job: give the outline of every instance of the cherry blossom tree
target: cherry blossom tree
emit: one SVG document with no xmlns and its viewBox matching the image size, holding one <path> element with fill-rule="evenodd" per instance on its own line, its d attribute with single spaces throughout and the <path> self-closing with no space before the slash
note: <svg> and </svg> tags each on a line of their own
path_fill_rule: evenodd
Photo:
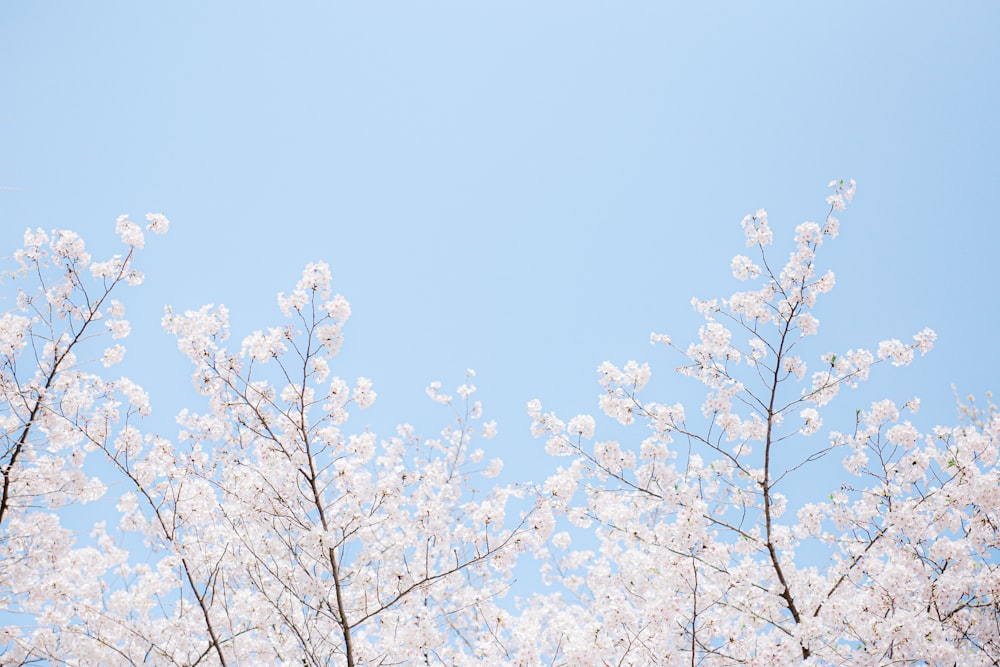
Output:
<svg viewBox="0 0 1000 667">
<path fill-rule="evenodd" d="M 117 221 L 118 230 L 129 243 L 127 255 L 93 263 L 80 237 L 71 231 L 26 231 L 23 247 L 14 254 L 15 269 L 4 277 L 17 288 L 14 305 L 0 317 L 0 391 L 2 430 L 0 442 L 0 608 L 8 620 L 26 616 L 26 625 L 8 624 L 3 627 L 4 663 L 16 664 L 36 660 L 43 652 L 60 650 L 58 634 L 52 629 L 67 621 L 63 600 L 81 590 L 96 594 L 108 564 L 97 549 L 74 549 L 73 532 L 61 525 L 59 510 L 71 504 L 92 502 L 102 496 L 107 488 L 99 478 L 87 476 L 82 469 L 88 454 L 108 444 L 111 423 L 118 418 L 124 397 L 130 414 L 148 411 L 143 390 L 127 379 L 109 380 L 87 369 L 99 364 L 109 368 L 121 360 L 125 349 L 115 341 L 94 358 L 79 357 L 83 350 L 93 350 L 97 339 L 123 339 L 130 331 L 123 305 L 111 296 L 124 285 L 140 285 L 144 276 L 133 267 L 134 251 L 142 246 L 142 230 L 124 216 Z M 162 216 L 150 215 L 149 229 L 164 232 L 168 223 Z M 105 523 L 94 526 L 95 537 L 106 544 Z"/>
<path fill-rule="evenodd" d="M 496 484 L 503 461 L 486 454 L 497 426 L 484 419 L 471 372 L 450 396 L 433 382 L 426 394 L 447 417 L 441 432 L 425 438 L 404 422 L 388 435 L 351 427 L 350 415 L 376 401 L 373 381 L 337 377 L 337 358 L 351 306 L 332 290 L 329 267 L 310 263 L 292 290 L 277 297 L 283 320 L 265 324 L 232 346 L 225 306 L 164 314 L 163 325 L 192 366 L 192 403 L 176 417 L 180 431 L 167 437 L 151 430 L 149 396 L 134 380 L 113 376 L 130 332 L 122 292 L 143 281 L 134 264 L 149 232 L 167 232 L 166 217 L 150 214 L 145 229 L 123 216 L 116 223 L 124 254 L 94 262 L 74 232 L 29 230 L 4 280 L 14 291 L 0 322 L 0 660 L 3 664 L 310 665 L 574 665 L 997 664 L 1000 660 L 998 537 L 1000 417 L 994 407 L 963 403 L 958 425 L 922 430 L 910 420 L 920 400 L 881 400 L 845 416 L 833 401 L 842 390 L 863 384 L 879 366 L 905 366 L 934 345 L 934 332 L 834 353 L 819 346 L 816 300 L 834 287 L 834 273 L 820 270 L 818 251 L 839 232 L 836 216 L 854 196 L 854 184 L 837 181 L 823 222 L 798 225 L 790 256 L 781 269 L 773 268 L 773 235 L 764 210 L 742 221 L 749 255 L 733 258 L 732 273 L 751 286 L 723 300 L 692 301 L 705 321 L 690 346 L 653 333 L 651 343 L 681 356 L 680 374 L 707 391 L 699 409 L 646 398 L 652 368 L 643 362 L 599 367 L 601 418 L 583 413 L 565 421 L 533 399 L 528 405 L 533 434 L 566 463 L 543 483 Z M 515 572 L 538 566 L 546 589 L 514 601 L 508 593 Z M 65 512 L 83 505 L 100 518 L 80 540 Z"/>
<path fill-rule="evenodd" d="M 351 385 L 330 371 L 351 308 L 341 296 L 331 296 L 329 267 L 311 263 L 291 294 L 278 296 L 286 324 L 251 333 L 236 350 L 227 350 L 227 309 L 209 306 L 179 315 L 168 308 L 163 323 L 194 366 L 193 382 L 205 409 L 177 416 L 182 429 L 176 442 L 144 431 L 140 418 L 151 410 L 144 390 L 128 379 L 109 380 L 87 369 L 96 359 L 109 368 L 122 359 L 124 348 L 116 341 L 93 359 L 83 356 L 103 335 L 123 339 L 129 332 L 122 304 L 110 297 L 124 283 L 141 283 L 132 258 L 145 241 L 141 227 L 122 217 L 117 227 L 129 251 L 106 262 L 93 262 L 74 233 L 29 231 L 15 261 L 38 286 L 37 292 L 19 289 L 16 306 L 2 319 L 4 424 L 3 491 L 0 511 L 0 609 L 4 613 L 3 664 L 238 664 L 353 665 L 398 664 L 415 660 L 453 664 L 491 638 L 480 607 L 505 591 L 516 556 L 532 538 L 531 509 L 508 518 L 507 503 L 524 492 L 504 485 L 477 491 L 475 480 L 496 477 L 501 460 L 486 462 L 474 439 L 496 433 L 494 422 L 484 422 L 471 380 L 458 387 L 456 400 L 431 384 L 429 398 L 455 413 L 439 436 L 423 440 L 406 424 L 381 441 L 372 431 L 345 432 L 350 410 L 367 408 L 377 398 L 371 381 L 361 377 Z M 56 511 L 64 505 L 98 500 L 112 481 L 86 477 L 82 470 L 88 455 L 101 455 L 105 470 L 130 488 L 117 499 L 117 524 L 93 526 L 94 546 L 78 547 Z M 134 536 L 141 553 L 130 553 L 113 534 Z M 166 218 L 150 215 L 149 231 L 166 232 Z"/>
<path fill-rule="evenodd" d="M 686 362 L 677 371 L 703 385 L 708 393 L 693 419 L 683 404 L 644 399 L 641 394 L 651 377 L 649 364 L 602 365 L 599 369 L 602 413 L 622 425 L 644 424 L 646 433 L 631 441 L 596 439 L 596 418 L 583 414 L 565 422 L 533 400 L 528 406 L 536 436 L 545 437 L 547 452 L 570 460 L 544 484 L 545 495 L 569 524 L 536 553 L 555 592 L 533 599 L 523 618 L 542 631 L 526 637 L 530 651 L 544 663 L 582 665 L 681 663 L 695 665 L 878 664 L 998 664 L 1000 660 L 999 478 L 997 468 L 1000 422 L 995 413 L 967 406 L 964 424 L 922 432 L 903 415 L 917 411 L 920 400 L 880 400 L 855 413 L 852 430 L 824 435 L 821 411 L 843 388 L 858 386 L 879 365 L 903 366 L 930 350 L 936 334 L 925 328 L 908 342 L 885 340 L 875 348 L 830 352 L 809 363 L 799 352 L 818 331 L 815 300 L 834 286 L 833 272 L 820 273 L 816 255 L 825 241 L 837 237 L 839 223 L 835 216 L 853 198 L 855 183 L 834 182 L 825 222 L 798 225 L 789 261 L 776 271 L 767 253 L 774 237 L 764 210 L 742 220 L 747 245 L 757 256 L 736 255 L 731 266 L 735 278 L 754 285 L 723 300 L 692 301 L 705 320 L 695 343 L 680 348 L 666 335 L 652 334 L 652 344 L 674 348 Z M 805 503 L 785 496 L 783 489 L 803 474 L 822 486 L 825 500 Z"/>
</svg>

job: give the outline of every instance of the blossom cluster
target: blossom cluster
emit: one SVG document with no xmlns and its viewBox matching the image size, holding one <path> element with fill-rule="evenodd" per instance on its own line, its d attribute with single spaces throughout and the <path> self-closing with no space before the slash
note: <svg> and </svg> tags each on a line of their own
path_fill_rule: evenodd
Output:
<svg viewBox="0 0 1000 667">
<path fill-rule="evenodd" d="M 818 250 L 840 231 L 836 216 L 854 196 L 854 182 L 836 181 L 825 222 L 800 224 L 794 231 L 794 247 L 782 269 L 773 272 L 766 251 L 775 239 L 766 211 L 760 210 L 742 220 L 747 247 L 757 247 L 759 260 L 737 254 L 730 267 L 736 279 L 758 283 L 725 299 L 691 301 L 705 320 L 694 343 L 677 348 L 669 335 L 653 334 L 650 341 L 676 349 L 686 362 L 677 370 L 705 387 L 701 429 L 689 420 L 683 406 L 643 399 L 651 367 L 631 360 L 622 369 L 607 361 L 598 368 L 601 412 L 619 425 L 644 424 L 648 434 L 635 446 L 599 438 L 601 427 L 593 417 L 580 415 L 566 423 L 535 400 L 528 405 L 535 436 L 545 438 L 547 452 L 569 458 L 542 486 L 548 501 L 567 524 L 536 554 L 554 594 L 536 594 L 522 616 L 536 632 L 532 639 L 521 636 L 535 661 L 583 665 L 660 663 L 666 655 L 681 663 L 783 665 L 809 660 L 809 664 L 995 664 L 1000 657 L 1000 634 L 995 623 L 1000 582 L 998 525 L 1000 418 L 924 433 L 889 399 L 858 412 L 853 433 L 829 432 L 829 445 L 821 445 L 825 409 L 844 387 L 858 387 L 879 364 L 906 365 L 932 348 L 936 335 L 926 328 L 906 343 L 895 339 L 810 360 L 796 350 L 804 337 L 819 335 L 816 298 L 834 288 L 834 272 L 818 270 Z M 798 510 L 782 491 L 788 480 L 812 470 L 817 479 L 835 479 L 838 467 L 848 477 L 824 501 L 798 501 Z M 821 567 L 803 565 L 797 551 L 806 547 L 828 559 Z M 920 400 L 911 398 L 905 405 L 915 412 Z"/>
<path fill-rule="evenodd" d="M 175 438 L 149 431 L 150 395 L 137 381 L 106 374 L 123 359 L 131 328 L 120 292 L 143 281 L 133 263 L 149 232 L 167 232 L 167 218 L 150 213 L 145 228 L 123 216 L 114 225 L 126 249 L 95 262 L 79 236 L 67 230 L 28 230 L 13 257 L 19 289 L 0 319 L 0 569 L 0 663 L 21 664 L 373 665 L 377 664 L 590 665 L 1000 664 L 1000 466 L 1000 413 L 967 406 L 957 426 L 927 428 L 916 419 L 919 398 L 875 400 L 843 417 L 837 395 L 933 349 L 934 331 L 821 355 L 817 299 L 835 286 L 834 274 L 820 265 L 822 246 L 840 233 L 838 215 L 855 195 L 854 181 L 835 181 L 825 220 L 797 225 L 785 264 L 771 262 L 775 233 L 764 209 L 741 221 L 747 250 L 729 264 L 742 289 L 724 299 L 691 300 L 704 321 L 688 346 L 654 333 L 649 342 L 680 356 L 679 375 L 700 385 L 701 404 L 651 399 L 653 365 L 635 360 L 598 366 L 598 413 L 562 418 L 536 398 L 527 403 L 531 433 L 558 462 L 541 483 L 506 484 L 496 420 L 486 419 L 471 369 L 454 389 L 432 381 L 425 391 L 434 410 L 447 413 L 446 425 L 425 436 L 405 421 L 382 435 L 354 415 L 377 404 L 376 381 L 337 375 L 351 304 L 332 290 L 332 271 L 322 262 L 308 264 L 290 292 L 278 294 L 277 318 L 230 342 L 230 311 L 220 304 L 164 313 L 162 324 L 192 366 L 192 405 L 178 413 Z M 536 567 L 543 587 L 513 601 L 508 592 L 527 567 Z M 65 511 L 84 504 L 98 520 L 81 533 L 64 524 Z"/>
</svg>

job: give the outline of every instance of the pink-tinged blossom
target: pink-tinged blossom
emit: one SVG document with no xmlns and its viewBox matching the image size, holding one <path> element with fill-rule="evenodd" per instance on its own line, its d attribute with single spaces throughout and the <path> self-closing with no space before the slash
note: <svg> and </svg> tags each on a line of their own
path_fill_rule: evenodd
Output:
<svg viewBox="0 0 1000 667">
<path fill-rule="evenodd" d="M 452 396 L 445 394 L 440 391 L 442 384 L 440 381 L 433 381 L 425 390 L 425 392 L 434 402 L 442 404 L 449 404 L 452 400 Z"/>
<path fill-rule="evenodd" d="M 583 468 L 578 462 L 574 462 L 570 467 L 566 468 L 560 467 L 555 474 L 549 477 L 543 485 L 543 491 L 553 497 L 560 499 L 564 502 L 568 502 L 576 492 L 577 485 L 583 473 Z"/>
<path fill-rule="evenodd" d="M 682 427 L 685 421 L 685 413 L 684 406 L 678 402 L 673 405 L 665 405 L 654 403 L 646 405 L 646 409 L 649 413 L 651 417 L 651 421 L 650 425 L 653 430 L 662 437 L 673 431 Z"/>
<path fill-rule="evenodd" d="M 770 307 L 770 302 L 776 291 L 773 285 L 769 285 L 757 291 L 737 292 L 732 295 L 726 303 L 735 315 L 740 315 L 749 320 L 767 323 L 773 321 L 773 312 Z"/>
<path fill-rule="evenodd" d="M 120 256 L 116 255 L 109 260 L 102 262 L 93 262 L 90 266 L 91 275 L 95 278 L 113 278 L 123 271 L 124 264 Z"/>
<path fill-rule="evenodd" d="M 113 339 L 121 339 L 127 337 L 131 332 L 130 324 L 127 320 L 119 319 L 105 321 L 105 325 L 111 332 Z"/>
<path fill-rule="evenodd" d="M 797 244 L 802 245 L 818 246 L 822 244 L 822 232 L 820 226 L 814 222 L 804 222 L 795 227 L 795 235 L 794 239 Z"/>
<path fill-rule="evenodd" d="M 277 357 L 286 351 L 285 336 L 282 329 L 275 327 L 271 327 L 266 334 L 261 331 L 255 331 L 243 340 L 240 355 L 264 362 Z"/>
<path fill-rule="evenodd" d="M 575 434 L 585 439 L 591 439 L 594 435 L 596 422 L 592 416 L 588 415 L 577 415 L 568 422 L 567 433 Z"/>
<path fill-rule="evenodd" d="M 23 237 L 23 245 L 25 249 L 38 249 L 42 246 L 48 244 L 49 240 L 48 236 L 44 230 L 39 227 L 32 231 L 30 228 L 25 230 Z"/>
<path fill-rule="evenodd" d="M 802 314 L 795 320 L 803 335 L 814 335 L 818 332 L 819 322 L 817 318 L 810 313 L 807 312 Z"/>
<path fill-rule="evenodd" d="M 124 358 L 126 350 L 121 344 L 116 344 L 105 349 L 101 360 L 104 367 L 107 368 L 120 363 Z"/>
<path fill-rule="evenodd" d="M 284 292 L 279 293 L 277 297 L 279 308 L 284 316 L 291 317 L 293 311 L 300 311 L 308 304 L 308 294 L 303 290 L 296 290 L 290 295 L 285 296 Z"/>
<path fill-rule="evenodd" d="M 908 449 L 915 446 L 921 434 L 908 422 L 892 426 L 886 433 L 886 437 L 890 443 L 901 445 Z"/>
<path fill-rule="evenodd" d="M 707 318 L 719 310 L 719 302 L 717 299 L 703 300 L 693 297 L 690 302 L 694 310 Z"/>
<path fill-rule="evenodd" d="M 912 337 L 916 343 L 916 347 L 921 353 L 923 355 L 930 351 L 933 347 L 933 344 L 937 337 L 937 335 L 931 328 L 926 328 Z"/>
<path fill-rule="evenodd" d="M 699 330 L 699 337 L 708 350 L 717 357 L 725 357 L 729 347 L 729 341 L 732 334 L 723 326 L 717 322 L 709 322 Z"/>
<path fill-rule="evenodd" d="M 747 358 L 749 362 L 754 363 L 767 357 L 767 343 L 759 338 L 753 338 L 748 341 L 751 351 Z"/>
<path fill-rule="evenodd" d="M 755 245 L 764 246 L 770 245 L 773 241 L 773 234 L 768 224 L 767 212 L 763 209 L 759 209 L 755 214 L 746 216 L 742 221 L 742 225 L 746 238 L 746 243 L 747 247 L 751 247 Z"/>
<path fill-rule="evenodd" d="M 27 343 L 27 336 L 32 320 L 26 317 L 9 313 L 0 314 L 0 352 L 3 356 L 10 357 L 23 348 Z"/>
<path fill-rule="evenodd" d="M 482 472 L 482 476 L 488 478 L 494 478 L 499 475 L 503 468 L 503 461 L 499 458 L 492 458 L 488 467 Z"/>
<path fill-rule="evenodd" d="M 328 362 L 325 358 L 319 357 L 314 357 L 310 363 L 310 372 L 317 383 L 324 383 L 330 374 L 330 367 Z"/>
<path fill-rule="evenodd" d="M 348 320 L 351 314 L 351 309 L 347 300 L 337 293 L 334 299 L 323 304 L 321 307 L 327 314 L 330 318 L 344 322 Z"/>
<path fill-rule="evenodd" d="M 15 251 L 14 258 L 22 267 L 26 267 L 32 262 L 38 262 L 42 257 L 43 253 L 42 246 L 47 245 L 49 241 L 48 236 L 43 229 L 39 228 L 33 231 L 30 228 L 25 230 L 23 241 L 23 247 Z"/>
<path fill-rule="evenodd" d="M 747 441 L 753 441 L 766 442 L 767 424 L 757 413 L 752 413 L 749 419 L 742 420 L 741 427 L 742 431 L 740 436 Z"/>
<path fill-rule="evenodd" d="M 376 441 L 375 434 L 368 432 L 358 435 L 350 435 L 347 447 L 348 451 L 355 455 L 360 462 L 365 463 L 369 461 L 374 455 L 376 450 Z"/>
<path fill-rule="evenodd" d="M 51 248 L 56 255 L 63 258 L 68 261 L 76 263 L 82 268 L 87 267 L 91 260 L 90 254 L 86 252 L 84 241 L 74 232 L 67 230 L 54 230 L 55 237 L 52 243 Z"/>
<path fill-rule="evenodd" d="M 818 293 L 826 293 L 832 290 L 835 285 L 835 275 L 833 271 L 829 270 L 812 284 L 812 289 Z"/>
<path fill-rule="evenodd" d="M 735 278 L 742 281 L 758 277 L 761 273 L 761 268 L 754 263 L 747 257 L 743 255 L 738 255 L 733 258 L 731 265 L 732 272 Z"/>
<path fill-rule="evenodd" d="M 126 283 L 130 286 L 136 286 L 141 285 L 145 279 L 144 273 L 134 269 L 129 269 L 125 274 Z"/>
<path fill-rule="evenodd" d="M 567 550 L 572 544 L 572 537 L 567 531 L 560 531 L 552 536 L 552 544 L 557 548 Z"/>
<path fill-rule="evenodd" d="M 807 369 L 806 363 L 798 356 L 791 355 L 785 357 L 782 361 L 782 369 L 787 373 L 795 377 L 796 380 L 800 381 L 803 379 Z"/>
<path fill-rule="evenodd" d="M 151 231 L 157 234 L 165 234 L 169 229 L 169 221 L 163 214 L 157 213 L 147 213 L 145 218 L 149 223 L 146 228 L 149 231 Z"/>
<path fill-rule="evenodd" d="M 119 235 L 124 243 L 137 249 L 142 249 L 144 245 L 144 235 L 141 228 L 135 223 L 128 220 L 127 215 L 120 215 L 116 222 L 116 231 Z"/>
<path fill-rule="evenodd" d="M 341 334 L 341 326 L 338 322 L 337 324 L 326 324 L 316 327 L 314 335 L 330 356 L 336 356 L 339 352 L 341 346 L 343 342 L 343 337 Z"/>
<path fill-rule="evenodd" d="M 830 214 L 827 218 L 823 226 L 823 234 L 834 239 L 839 235 L 839 220 Z"/>
<path fill-rule="evenodd" d="M 599 397 L 599 407 L 604 414 L 616 420 L 621 424 L 626 425 L 633 423 L 635 419 L 633 414 L 634 408 L 632 399 L 628 398 L 623 398 L 608 394 L 604 394 Z"/>
<path fill-rule="evenodd" d="M 825 405 L 834 399 L 840 391 L 841 383 L 830 371 L 818 371 L 812 374 L 812 387 L 808 393 L 809 401 L 814 405 L 821 407 Z"/>
<path fill-rule="evenodd" d="M 894 402 L 889 399 L 884 399 L 872 403 L 868 412 L 861 415 L 865 424 L 874 429 L 881 427 L 885 423 L 898 421 L 899 415 L 899 411 Z"/>
<path fill-rule="evenodd" d="M 598 465 L 604 469 L 612 473 L 635 467 L 635 456 L 633 452 L 629 451 L 623 451 L 620 445 L 617 441 L 603 441 L 595 443 L 594 448 L 594 457 Z"/>
<path fill-rule="evenodd" d="M 325 298 L 331 286 L 331 276 L 329 265 L 324 262 L 317 262 L 315 263 L 308 263 L 303 271 L 302 277 L 298 282 L 296 286 L 296 291 L 315 291 Z"/>
<path fill-rule="evenodd" d="M 893 366 L 902 366 L 909 365 L 912 361 L 914 357 L 913 347 L 907 346 L 897 339 L 892 339 L 880 342 L 877 351 L 877 355 L 880 360 L 891 359 Z"/>
<path fill-rule="evenodd" d="M 803 424 L 799 431 L 802 435 L 808 436 L 814 434 L 822 427 L 822 420 L 818 412 L 815 408 L 806 408 L 801 411 L 799 416 L 803 420 Z"/>
<path fill-rule="evenodd" d="M 353 398 L 360 409 L 365 409 L 371 406 L 376 400 L 377 394 L 373 389 L 373 383 L 369 378 L 359 377 L 356 382 Z"/>
<path fill-rule="evenodd" d="M 669 336 L 664 334 L 650 333 L 650 341 L 651 345 L 662 344 L 667 346 L 671 346 L 671 340 Z"/>
<path fill-rule="evenodd" d="M 834 188 L 835 193 L 827 197 L 827 201 L 834 210 L 844 210 L 847 204 L 852 200 L 856 190 L 856 183 L 852 178 L 846 185 L 841 181 L 831 181 L 828 186 Z"/>
<path fill-rule="evenodd" d="M 151 414 L 151 408 L 147 392 L 139 385 L 130 379 L 123 377 L 114 382 L 115 388 L 125 396 L 131 406 L 144 416 Z"/>
</svg>

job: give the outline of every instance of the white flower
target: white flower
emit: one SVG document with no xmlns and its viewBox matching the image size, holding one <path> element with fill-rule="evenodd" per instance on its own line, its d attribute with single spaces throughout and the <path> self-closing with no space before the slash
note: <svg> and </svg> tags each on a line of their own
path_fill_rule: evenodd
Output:
<svg viewBox="0 0 1000 667">
<path fill-rule="evenodd" d="M 345 298 L 338 294 L 334 298 L 334 299 L 323 304 L 321 309 L 326 311 L 329 316 L 342 322 L 346 321 L 350 317 L 351 311 L 349 303 Z"/>
<path fill-rule="evenodd" d="M 281 329 L 272 326 L 266 335 L 260 331 L 255 331 L 243 340 L 240 356 L 248 356 L 252 359 L 265 361 L 277 357 L 287 349 L 284 343 L 285 336 Z"/>
<path fill-rule="evenodd" d="M 127 337 L 130 332 L 130 324 L 127 320 L 119 319 L 106 321 L 107 328 L 111 330 L 112 336 L 115 339 L 121 339 Z"/>
<path fill-rule="evenodd" d="M 499 475 L 503 468 L 503 461 L 499 458 L 492 458 L 489 465 L 482 473 L 482 475 L 487 478 L 493 478 Z"/>
<path fill-rule="evenodd" d="M 748 257 L 742 255 L 738 255 L 733 258 L 731 265 L 732 272 L 735 278 L 742 281 L 759 276 L 762 273 L 760 267 L 753 263 Z"/>
<path fill-rule="evenodd" d="M 90 255 L 85 251 L 84 242 L 76 233 L 68 230 L 55 230 L 55 238 L 52 244 L 52 248 L 55 253 L 71 261 L 77 261 L 83 266 L 87 266 L 90 262 Z"/>
<path fill-rule="evenodd" d="M 283 315 L 290 318 L 292 310 L 299 311 L 306 305 L 308 299 L 307 295 L 304 291 L 296 290 L 290 295 L 285 296 L 284 292 L 280 292 L 277 297 L 279 307 Z"/>
<path fill-rule="evenodd" d="M 887 432 L 886 436 L 890 443 L 904 446 L 907 449 L 912 448 L 916 443 L 920 435 L 919 431 L 908 422 L 892 426 Z"/>
<path fill-rule="evenodd" d="M 802 332 L 803 335 L 814 335 L 818 332 L 819 321 L 811 313 L 805 312 L 798 316 L 797 323 Z"/>
<path fill-rule="evenodd" d="M 594 418 L 589 415 L 579 415 L 569 420 L 567 429 L 568 433 L 577 434 L 586 439 L 591 439 L 594 435 L 596 424 Z"/>
<path fill-rule="evenodd" d="M 123 263 L 120 255 L 115 255 L 110 260 L 103 262 L 95 262 L 90 265 L 91 275 L 95 278 L 114 278 L 123 268 Z"/>
<path fill-rule="evenodd" d="M 163 234 L 167 232 L 169 228 L 169 222 L 166 217 L 162 214 L 147 213 L 145 217 L 149 223 L 146 228 L 149 231 L 159 234 Z"/>
<path fill-rule="evenodd" d="M 121 362 L 123 360 L 126 349 L 121 344 L 116 344 L 106 349 L 102 357 L 102 364 L 106 367 L 110 367 Z"/>
<path fill-rule="evenodd" d="M 142 249 L 144 245 L 144 235 L 140 227 L 127 219 L 127 215 L 122 215 L 117 218 L 116 225 L 116 233 L 118 233 L 124 243 L 137 249 Z"/>
<path fill-rule="evenodd" d="M 937 337 L 936 332 L 929 328 L 925 328 L 920 332 L 912 337 L 916 343 L 916 348 L 920 351 L 922 355 L 927 353 L 933 348 L 933 344 Z"/>
<path fill-rule="evenodd" d="M 341 334 L 341 326 L 338 322 L 337 324 L 327 324 L 316 327 L 315 332 L 315 337 L 327 351 L 329 355 L 334 356 L 338 353 L 343 341 L 343 337 Z"/>
<path fill-rule="evenodd" d="M 141 386 L 129 379 L 123 377 L 115 382 L 116 388 L 124 394 L 129 401 L 131 405 L 137 409 L 140 415 L 147 416 L 151 413 L 148 394 L 143 390 Z"/>
<path fill-rule="evenodd" d="M 658 343 L 666 345 L 671 345 L 671 340 L 669 336 L 664 334 L 650 333 L 650 341 L 651 345 L 655 345 Z"/>
<path fill-rule="evenodd" d="M 366 462 L 370 460 L 374 454 L 375 450 L 375 433 L 366 432 L 360 435 L 350 435 L 348 442 L 348 450 L 357 456 L 361 462 Z"/>
<path fill-rule="evenodd" d="M 795 239 L 796 243 L 801 245 L 806 244 L 820 244 L 822 241 L 822 235 L 820 226 L 814 222 L 803 222 L 795 228 Z"/>
<path fill-rule="evenodd" d="M 571 537 L 567 531 L 561 531 L 552 536 L 552 542 L 554 546 L 560 549 L 567 549 L 571 545 L 572 541 Z"/>
<path fill-rule="evenodd" d="M 818 293 L 825 293 L 831 291 L 835 284 L 835 275 L 832 270 L 826 272 L 824 275 L 813 283 L 813 289 Z"/>
<path fill-rule="evenodd" d="M 430 398 L 434 401 L 441 404 L 449 404 L 453 400 L 451 396 L 439 392 L 442 385 L 440 381 L 434 381 L 424 390 Z"/>
<path fill-rule="evenodd" d="M 323 295 L 327 293 L 331 284 L 331 277 L 329 265 L 324 262 L 316 262 L 307 264 L 299 281 L 296 286 L 296 291 L 316 291 Z"/>
<path fill-rule="evenodd" d="M 360 409 L 365 409 L 369 407 L 375 402 L 377 394 L 372 388 L 373 384 L 370 379 L 360 376 L 357 380 L 353 396 L 354 400 Z"/>
<path fill-rule="evenodd" d="M 879 359 L 887 359 L 891 357 L 893 366 L 905 366 L 912 362 L 914 355 L 913 348 L 907 346 L 897 339 L 891 339 L 879 343 L 877 352 Z"/>
<path fill-rule="evenodd" d="M 746 216 L 741 223 L 745 234 L 747 247 L 758 245 L 763 246 L 771 244 L 773 240 L 773 234 L 768 224 L 767 214 L 764 209 L 759 209 L 755 214 Z"/>
<path fill-rule="evenodd" d="M 809 436 L 817 432 L 822 425 L 822 421 L 817 410 L 813 408 L 805 408 L 800 413 L 800 417 L 805 421 L 799 432 L 803 435 Z"/>
<path fill-rule="evenodd" d="M 27 343 L 27 335 L 32 321 L 28 318 L 8 313 L 4 313 L 0 318 L 0 354 L 10 357 L 18 350 L 22 349 Z"/>
<path fill-rule="evenodd" d="M 806 363 L 799 357 L 795 355 L 784 357 L 782 364 L 783 370 L 795 376 L 797 380 L 801 381 L 803 378 L 807 369 Z"/>
</svg>

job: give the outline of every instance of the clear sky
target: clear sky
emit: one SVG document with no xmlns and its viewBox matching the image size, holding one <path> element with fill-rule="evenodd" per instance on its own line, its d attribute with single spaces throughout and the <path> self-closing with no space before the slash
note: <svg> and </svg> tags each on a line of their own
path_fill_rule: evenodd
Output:
<svg viewBox="0 0 1000 667">
<path fill-rule="evenodd" d="M 9 255 L 27 227 L 68 227 L 84 235 L 96 255 L 115 251 L 114 219 L 121 213 L 164 212 L 173 223 L 169 235 L 150 239 L 140 261 L 148 283 L 126 296 L 134 329 L 126 370 L 151 391 L 157 430 L 172 436 L 172 414 L 195 401 L 184 360 L 158 324 L 163 309 L 226 303 L 232 311 L 235 337 L 278 322 L 275 293 L 291 288 L 306 262 L 325 259 L 353 309 L 338 373 L 373 378 L 380 402 L 356 421 L 384 432 L 401 420 L 431 429 L 448 420 L 422 393 L 432 379 L 453 387 L 474 367 L 487 414 L 501 422 L 496 446 L 514 477 L 538 477 L 542 444 L 531 440 L 524 404 L 535 396 L 567 416 L 596 409 L 596 366 L 603 361 L 648 360 L 662 377 L 682 360 L 648 344 L 654 329 L 686 342 L 698 329 L 688 299 L 727 296 L 735 287 L 728 261 L 744 249 L 739 220 L 765 206 L 778 239 L 789 239 L 796 223 L 824 216 L 827 181 L 844 177 L 859 181 L 856 201 L 842 216 L 842 235 L 823 252 L 839 283 L 818 310 L 825 350 L 844 350 L 934 327 L 940 335 L 936 351 L 904 372 L 879 372 L 872 386 L 901 401 L 920 393 L 928 422 L 954 420 L 951 386 L 978 395 L 997 386 L 997 163 L 1000 152 L 1000 4 L 993 2 L 398 2 L 20 2 L 0 4 L 0 247 Z M 656 399 L 700 404 L 699 387 L 679 381 Z M 854 398 L 831 406 L 853 419 Z"/>
</svg>

